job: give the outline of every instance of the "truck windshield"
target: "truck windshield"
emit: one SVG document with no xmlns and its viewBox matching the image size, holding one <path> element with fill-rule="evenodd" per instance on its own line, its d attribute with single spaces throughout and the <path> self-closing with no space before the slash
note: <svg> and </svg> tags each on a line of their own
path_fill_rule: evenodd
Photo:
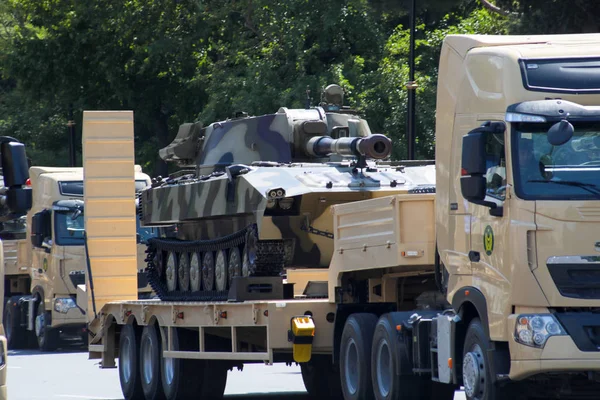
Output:
<svg viewBox="0 0 600 400">
<path fill-rule="evenodd" d="M 147 243 L 147 240 L 151 238 L 159 236 L 158 235 L 158 229 L 154 228 L 145 227 L 141 227 L 139 214 L 136 213 L 136 229 L 141 243 Z"/>
<path fill-rule="evenodd" d="M 573 137 L 566 144 L 559 146 L 552 146 L 547 139 L 547 131 L 553 124 L 525 123 L 516 123 L 513 135 L 513 169 L 516 195 L 521 198 L 531 200 L 555 200 L 600 199 L 600 122 L 571 122 L 575 130 Z"/>
<path fill-rule="evenodd" d="M 73 212 L 55 212 L 55 236 L 57 245 L 66 246 L 84 246 L 84 216 L 82 212 L 76 219 L 72 219 Z"/>
</svg>

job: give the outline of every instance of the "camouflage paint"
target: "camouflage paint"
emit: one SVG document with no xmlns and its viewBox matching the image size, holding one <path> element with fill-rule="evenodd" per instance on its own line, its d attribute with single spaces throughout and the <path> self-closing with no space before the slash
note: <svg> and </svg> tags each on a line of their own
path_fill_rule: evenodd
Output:
<svg viewBox="0 0 600 400">
<path fill-rule="evenodd" d="M 333 218 L 330 211 L 332 205 L 405 192 L 419 185 L 432 185 L 436 182 L 434 166 L 402 169 L 381 165 L 369 160 L 369 167 L 358 171 L 351 163 L 354 159 L 333 154 L 325 158 L 312 157 L 307 149 L 308 140 L 319 131 L 333 132 L 333 127 L 346 126 L 351 135 L 363 137 L 371 134 L 367 122 L 350 113 L 326 113 L 322 108 L 293 110 L 281 107 L 276 114 L 241 118 L 214 123 L 203 129 L 197 124 L 184 124 L 173 142 L 160 152 L 163 158 L 196 169 L 196 177 L 188 176 L 163 182 L 155 187 L 141 192 L 142 221 L 144 225 L 177 223 L 178 227 L 178 238 L 186 240 L 213 239 L 239 231 L 252 223 L 257 222 L 260 240 L 285 240 L 289 254 L 288 267 L 327 267 L 332 257 L 333 239 L 308 232 L 304 228 L 307 223 L 313 228 L 326 232 L 333 232 Z M 275 213 L 267 209 L 268 193 L 274 189 L 284 189 L 286 198 L 293 197 L 300 202 L 299 208 Z M 229 178 L 227 168 L 233 164 L 243 164 L 245 169 L 241 174 Z M 189 149 L 199 149 L 195 154 Z M 310 120 L 312 125 L 302 124 Z"/>
</svg>

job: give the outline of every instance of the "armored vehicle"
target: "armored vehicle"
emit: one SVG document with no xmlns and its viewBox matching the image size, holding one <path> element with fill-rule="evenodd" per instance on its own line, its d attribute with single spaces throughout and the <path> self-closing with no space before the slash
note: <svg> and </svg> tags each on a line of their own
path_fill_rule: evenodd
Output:
<svg viewBox="0 0 600 400">
<path fill-rule="evenodd" d="M 143 226 L 177 225 L 175 237 L 153 239 L 149 241 L 148 272 L 149 282 L 162 300 L 214 300 L 226 297 L 235 277 L 279 276 L 288 268 L 328 268 L 333 252 L 333 217 L 330 207 L 337 204 L 408 192 L 434 191 L 435 171 L 432 165 L 404 169 L 382 161 L 390 157 L 392 141 L 382 134 L 373 134 L 367 121 L 349 107 L 343 105 L 343 89 L 337 85 L 330 85 L 324 90 L 320 105 L 303 109 L 280 108 L 275 114 L 256 116 L 240 113 L 234 118 L 203 126 L 200 122 L 183 124 L 173 142 L 159 153 L 162 159 L 177 163 L 182 169 L 170 177 L 154 179 L 151 187 L 141 192 L 139 209 Z"/>
</svg>

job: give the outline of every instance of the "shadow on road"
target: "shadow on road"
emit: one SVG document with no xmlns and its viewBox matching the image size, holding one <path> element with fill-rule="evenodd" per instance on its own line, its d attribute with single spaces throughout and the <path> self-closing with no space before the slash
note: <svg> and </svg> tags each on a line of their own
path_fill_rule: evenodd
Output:
<svg viewBox="0 0 600 400">
<path fill-rule="evenodd" d="M 8 356 L 18 356 L 41 355 L 63 354 L 88 352 L 87 346 L 83 345 L 83 342 L 76 340 L 67 340 L 61 340 L 61 344 L 57 350 L 49 352 L 43 352 L 37 349 L 20 349 L 8 350 Z"/>
</svg>

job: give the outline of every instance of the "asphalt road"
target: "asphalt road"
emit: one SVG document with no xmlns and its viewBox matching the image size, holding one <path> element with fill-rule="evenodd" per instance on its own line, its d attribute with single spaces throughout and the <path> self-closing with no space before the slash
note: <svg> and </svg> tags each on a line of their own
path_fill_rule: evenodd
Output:
<svg viewBox="0 0 600 400">
<path fill-rule="evenodd" d="M 9 351 L 8 364 L 8 399 L 15 400 L 122 400 L 117 369 L 99 369 L 97 360 L 88 360 L 86 351 L 77 345 L 52 353 L 42 353 L 35 351 Z M 225 394 L 226 399 L 247 400 L 308 400 L 302 380 L 299 367 L 289 367 L 282 364 L 267 366 L 260 364 L 244 365 L 243 373 L 236 370 L 229 372 Z M 454 400 L 464 400 L 464 393 L 457 393 Z"/>
</svg>

